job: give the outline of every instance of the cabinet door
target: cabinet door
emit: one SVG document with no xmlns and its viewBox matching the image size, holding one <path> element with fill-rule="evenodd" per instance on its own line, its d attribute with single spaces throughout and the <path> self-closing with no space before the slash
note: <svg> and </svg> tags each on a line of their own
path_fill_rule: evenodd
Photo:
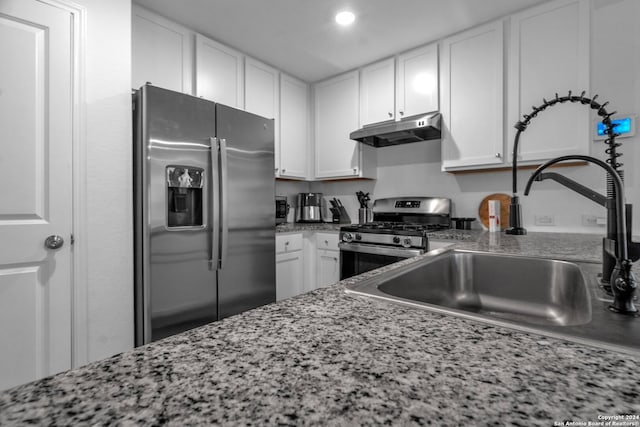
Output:
<svg viewBox="0 0 640 427">
<path fill-rule="evenodd" d="M 304 268 L 303 251 L 298 251 L 276 255 L 276 298 L 278 301 L 300 294 L 304 292 Z"/>
<path fill-rule="evenodd" d="M 277 70 L 252 58 L 247 57 L 245 61 L 245 110 L 252 113 L 277 120 L 279 113 L 279 76 Z"/>
<path fill-rule="evenodd" d="M 398 56 L 396 80 L 396 119 L 400 120 L 403 118 L 438 110 L 439 106 L 438 93 L 438 44 L 432 44 L 405 53 Z"/>
<path fill-rule="evenodd" d="M 513 151 L 512 144 L 516 131 L 512 126 L 526 114 L 530 114 L 533 107 L 543 104 L 543 98 L 550 99 L 557 93 L 564 97 L 570 90 L 579 95 L 582 90 L 589 92 L 589 2 L 578 0 L 565 0 L 547 3 L 512 16 L 511 24 L 508 113 L 509 127 L 509 152 Z M 526 161 L 541 161 L 568 154 L 589 154 L 589 109 L 582 105 L 568 103 L 555 106 L 539 114 L 520 137 L 519 159 Z"/>
<path fill-rule="evenodd" d="M 317 252 L 317 272 L 316 287 L 322 287 L 330 285 L 339 281 L 340 277 L 339 264 L 339 251 L 324 250 L 320 249 Z"/>
<path fill-rule="evenodd" d="M 316 240 L 316 246 L 319 250 L 323 249 L 333 251 L 339 251 L 339 232 L 317 232 L 315 236 Z"/>
<path fill-rule="evenodd" d="M 394 95 L 395 93 L 395 61 L 393 57 L 388 59 L 368 66 L 361 69 L 360 74 L 360 122 L 361 126 L 395 119 L 394 109 L 395 105 Z"/>
<path fill-rule="evenodd" d="M 360 171 L 360 148 L 359 143 L 350 139 L 349 134 L 358 128 L 359 98 L 359 84 L 358 71 L 353 71 L 319 83 L 315 85 L 315 174 L 317 178 L 349 177 L 358 176 Z"/>
<path fill-rule="evenodd" d="M 279 157 L 280 161 L 278 175 L 282 177 L 306 179 L 308 174 L 309 116 L 309 88 L 307 84 L 288 75 L 281 74 L 280 89 L 280 142 Z"/>
<path fill-rule="evenodd" d="M 242 55 L 238 52 L 203 36 L 196 34 L 196 95 L 207 99 L 240 109 L 244 108 L 243 84 L 243 66 Z"/>
<path fill-rule="evenodd" d="M 192 67 L 193 35 L 189 30 L 139 7 L 134 5 L 132 12 L 132 88 L 138 88 L 148 82 L 157 86 L 188 94 L 192 94 Z"/>
<path fill-rule="evenodd" d="M 482 166 L 502 164 L 503 160 L 503 35 L 503 21 L 497 21 L 443 40 L 441 85 L 442 101 L 442 112 L 444 122 L 442 144 L 442 170 L 464 169 L 470 166 Z"/>
<path fill-rule="evenodd" d="M 279 74 L 277 70 L 252 58 L 246 57 L 245 62 L 245 76 L 244 81 L 245 87 L 244 91 L 245 97 L 245 110 L 267 118 L 274 119 L 274 170 L 278 167 L 279 153 L 280 127 L 279 112 Z"/>
<path fill-rule="evenodd" d="M 276 248 L 276 254 L 299 251 L 303 250 L 303 237 L 302 233 L 284 234 L 278 233 L 275 240 Z"/>
</svg>

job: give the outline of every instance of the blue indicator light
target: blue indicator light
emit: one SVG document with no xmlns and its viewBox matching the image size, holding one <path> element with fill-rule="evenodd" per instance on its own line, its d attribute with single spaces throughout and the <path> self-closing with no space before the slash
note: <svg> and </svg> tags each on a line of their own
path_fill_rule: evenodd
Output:
<svg viewBox="0 0 640 427">
<path fill-rule="evenodd" d="M 629 116 L 625 118 L 612 120 L 612 124 L 615 125 L 613 129 L 615 133 L 622 135 L 626 134 L 631 132 L 632 128 L 632 120 Z M 598 136 L 606 136 L 606 126 L 602 122 L 598 122 L 597 127 L 597 132 Z"/>
</svg>

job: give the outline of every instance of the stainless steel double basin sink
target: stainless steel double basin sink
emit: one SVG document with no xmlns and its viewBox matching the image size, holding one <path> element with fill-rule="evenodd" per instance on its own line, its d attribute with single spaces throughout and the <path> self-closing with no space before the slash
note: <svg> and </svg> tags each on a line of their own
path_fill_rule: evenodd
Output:
<svg viewBox="0 0 640 427">
<path fill-rule="evenodd" d="M 600 347 L 640 355 L 640 318 L 613 313 L 608 309 L 611 299 L 601 288 L 597 275 L 600 269 L 599 264 L 459 250 L 444 248 L 433 251 L 417 262 L 397 268 L 347 286 L 347 292 L 413 306 L 443 313 Z"/>
</svg>

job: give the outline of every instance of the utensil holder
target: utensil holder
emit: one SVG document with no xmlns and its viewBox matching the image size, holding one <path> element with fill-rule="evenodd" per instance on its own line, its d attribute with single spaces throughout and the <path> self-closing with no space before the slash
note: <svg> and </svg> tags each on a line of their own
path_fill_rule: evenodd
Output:
<svg viewBox="0 0 640 427">
<path fill-rule="evenodd" d="M 359 208 L 358 217 L 359 215 L 359 224 L 363 224 L 368 223 L 373 221 L 373 217 L 372 210 L 369 208 Z"/>
</svg>

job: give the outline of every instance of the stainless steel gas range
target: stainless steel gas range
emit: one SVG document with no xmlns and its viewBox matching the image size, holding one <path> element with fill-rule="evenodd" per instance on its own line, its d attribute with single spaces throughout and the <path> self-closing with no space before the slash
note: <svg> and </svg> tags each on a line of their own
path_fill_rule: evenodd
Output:
<svg viewBox="0 0 640 427">
<path fill-rule="evenodd" d="M 393 263 L 403 259 L 413 257 L 429 251 L 429 241 L 427 234 L 431 231 L 451 228 L 451 200 L 446 198 L 424 197 L 395 197 L 375 200 L 373 207 L 373 222 L 364 224 L 344 226 L 340 228 L 340 278 L 343 279 Z"/>
</svg>

